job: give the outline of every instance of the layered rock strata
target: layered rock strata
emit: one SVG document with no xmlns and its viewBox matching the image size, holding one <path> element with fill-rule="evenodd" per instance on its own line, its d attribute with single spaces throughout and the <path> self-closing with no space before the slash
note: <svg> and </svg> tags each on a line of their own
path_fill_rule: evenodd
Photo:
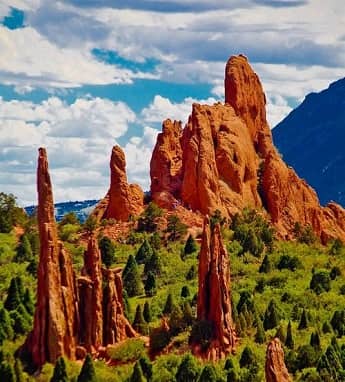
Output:
<svg viewBox="0 0 345 382">
<path fill-rule="evenodd" d="M 217 208 L 225 217 L 231 217 L 245 207 L 263 209 L 276 227 L 280 237 L 288 239 L 292 238 L 296 221 L 303 226 L 310 224 L 318 237 L 325 243 L 328 239 L 338 237 L 345 242 L 345 210 L 333 203 L 321 208 L 316 192 L 290 168 L 283 161 L 273 144 L 270 130 L 266 118 L 266 99 L 259 78 L 250 66 L 246 57 L 240 55 L 231 57 L 227 63 L 225 71 L 225 104 L 219 102 L 213 106 L 193 104 L 192 113 L 185 127 L 181 132 L 180 123 L 168 120 L 163 123 L 163 131 L 158 137 L 151 161 L 151 191 L 153 199 L 160 205 L 172 209 L 179 203 L 194 211 L 199 211 L 204 214 L 212 214 Z"/>
<path fill-rule="evenodd" d="M 207 348 L 205 350 L 200 343 L 194 342 L 191 343 L 193 353 L 205 359 L 212 360 L 223 359 L 234 350 L 237 340 L 232 319 L 231 304 L 230 269 L 228 254 L 222 242 L 219 223 L 214 228 L 210 228 L 210 220 L 206 217 L 204 223 L 204 227 L 201 247 L 199 255 L 198 286 L 197 317 L 198 321 L 208 322 L 212 329 L 212 337 Z"/>
</svg>

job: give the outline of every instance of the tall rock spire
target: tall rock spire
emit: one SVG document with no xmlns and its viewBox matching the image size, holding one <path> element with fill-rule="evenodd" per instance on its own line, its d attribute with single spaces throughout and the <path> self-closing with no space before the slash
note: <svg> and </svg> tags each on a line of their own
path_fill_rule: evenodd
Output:
<svg viewBox="0 0 345 382">
<path fill-rule="evenodd" d="M 36 367 L 40 367 L 47 362 L 54 363 L 59 356 L 66 356 L 71 359 L 75 359 L 78 319 L 77 296 L 75 281 L 75 277 L 70 257 L 65 251 L 62 245 L 58 240 L 57 230 L 54 215 L 54 206 L 51 182 L 48 167 L 46 149 L 40 148 L 39 152 L 37 174 L 38 208 L 37 212 L 40 243 L 40 255 L 38 269 L 37 300 L 34 318 L 34 326 L 24 345 L 25 350 L 29 352 Z"/>
<path fill-rule="evenodd" d="M 266 382 L 291 382 L 292 380 L 289 374 L 285 364 L 284 357 L 284 352 L 280 340 L 277 338 L 273 338 L 275 339 L 271 340 L 267 347 L 265 368 Z"/>
<path fill-rule="evenodd" d="M 213 334 L 207 349 L 203 349 L 199 343 L 192 343 L 192 351 L 203 358 L 213 360 L 223 359 L 234 350 L 237 340 L 232 319 L 231 306 L 230 273 L 229 261 L 227 252 L 222 242 L 219 223 L 212 230 L 208 217 L 205 217 L 202 243 L 199 255 L 199 271 L 197 313 L 197 319 L 200 321 L 206 321 L 211 325 Z"/>
</svg>

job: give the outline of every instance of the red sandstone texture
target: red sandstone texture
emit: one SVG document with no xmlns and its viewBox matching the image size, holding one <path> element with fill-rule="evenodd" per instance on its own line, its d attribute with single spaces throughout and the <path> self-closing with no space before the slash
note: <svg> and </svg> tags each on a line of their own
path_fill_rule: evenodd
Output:
<svg viewBox="0 0 345 382">
<path fill-rule="evenodd" d="M 194 211 L 199 211 L 203 214 L 212 214 L 217 208 L 225 216 L 229 218 L 246 207 L 261 209 L 267 212 L 280 237 L 288 239 L 293 237 L 293 231 L 296 221 L 303 225 L 310 224 L 317 235 L 324 242 L 331 238 L 339 237 L 345 242 L 345 210 L 334 203 L 322 208 L 315 191 L 290 168 L 284 163 L 273 144 L 270 130 L 266 118 L 266 99 L 259 78 L 250 66 L 246 57 L 241 55 L 230 57 L 225 70 L 225 104 L 219 103 L 211 106 L 194 104 L 188 122 L 182 131 L 179 122 L 167 120 L 163 124 L 163 131 L 158 137 L 151 161 L 151 190 L 154 201 L 165 208 L 174 209 L 178 203 Z"/>
<path fill-rule="evenodd" d="M 133 184 L 129 184 L 127 180 L 125 155 L 122 149 L 118 146 L 114 146 L 112 150 L 110 165 L 111 181 L 109 190 L 107 194 L 96 207 L 93 214 L 100 221 L 102 218 L 113 219 L 121 221 L 128 221 L 129 217 L 132 216 L 139 215 L 143 209 L 144 195 L 139 185 Z"/>
<path fill-rule="evenodd" d="M 291 382 L 292 380 L 289 374 L 285 364 L 284 357 L 284 352 L 280 341 L 278 338 L 274 338 L 267 346 L 266 357 L 265 372 L 266 378 L 266 382 Z"/>
<path fill-rule="evenodd" d="M 210 223 L 207 216 L 204 222 L 204 227 L 201 247 L 199 255 L 198 286 L 197 317 L 198 321 L 208 321 L 213 327 L 213 337 L 208 348 L 204 350 L 199 343 L 191 343 L 193 353 L 203 358 L 210 360 L 224 359 L 227 355 L 233 351 L 236 345 L 237 339 L 234 329 L 231 310 L 230 266 L 228 254 L 222 242 L 219 223 L 213 228 L 210 227 Z"/>
<path fill-rule="evenodd" d="M 71 359 L 75 358 L 78 323 L 78 316 L 77 295 L 75 283 L 75 277 L 70 257 L 65 251 L 58 238 L 54 214 L 54 206 L 51 182 L 49 174 L 47 157 L 45 149 L 40 148 L 39 153 L 37 175 L 38 205 L 37 213 L 40 242 L 40 256 L 38 270 L 37 299 L 33 330 L 29 335 L 24 346 L 31 356 L 34 364 L 39 367 L 48 362 L 54 363 L 59 356 L 65 356 Z"/>
</svg>

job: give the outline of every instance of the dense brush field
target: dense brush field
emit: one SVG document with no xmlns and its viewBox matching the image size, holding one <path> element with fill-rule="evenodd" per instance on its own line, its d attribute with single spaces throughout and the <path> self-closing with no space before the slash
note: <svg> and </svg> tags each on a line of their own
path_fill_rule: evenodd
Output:
<svg viewBox="0 0 345 382">
<path fill-rule="evenodd" d="M 54 365 L 46 364 L 39 375 L 30 376 L 22 370 L 29 366 L 15 357 L 16 351 L 23 342 L 32 325 L 39 246 L 35 218 L 27 218 L 12 204 L 11 215 L 3 213 L 0 223 L 0 299 L 1 381 L 59 381 L 63 380 L 98 381 L 264 381 L 265 352 L 268 340 L 275 336 L 279 337 L 284 345 L 286 364 L 295 381 L 341 381 L 345 379 L 345 251 L 342 243 L 337 240 L 324 247 L 318 243 L 309 227 L 295 226 L 296 240 L 289 242 L 276 241 L 272 230 L 258 212 L 246 210 L 230 222 L 225 221 L 218 213 L 211 218 L 221 223 L 223 240 L 230 257 L 232 305 L 233 317 L 239 339 L 236 354 L 215 364 L 200 361 L 190 355 L 188 341 L 191 336 L 197 337 L 206 346 L 212 334 L 209 325 L 195 322 L 198 275 L 198 256 L 201 232 L 194 238 L 188 235 L 187 228 L 176 216 L 169 217 L 166 229 L 159 231 L 154 221 L 163 212 L 151 202 L 139 220 L 138 228 L 119 240 L 113 241 L 104 234 L 114 222 L 105 221 L 99 226 L 90 218 L 82 226 L 71 212 L 59 222 L 59 234 L 72 256 L 77 275 L 82 266 L 85 238 L 90 231 L 97 233 L 104 265 L 110 267 L 123 266 L 124 298 L 126 315 L 135 328 L 142 336 L 122 343 L 108 349 L 107 360 L 94 360 L 83 366 L 84 373 L 80 373 L 82 363 L 65 360 L 57 363 L 53 379 Z M 67 374 L 68 378 L 57 377 L 58 373 Z"/>
</svg>

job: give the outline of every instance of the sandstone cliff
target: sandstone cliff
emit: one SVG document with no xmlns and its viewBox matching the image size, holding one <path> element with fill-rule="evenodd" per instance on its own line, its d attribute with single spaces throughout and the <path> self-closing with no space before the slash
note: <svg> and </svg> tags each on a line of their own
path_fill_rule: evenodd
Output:
<svg viewBox="0 0 345 382">
<path fill-rule="evenodd" d="M 266 118 L 266 99 L 259 79 L 250 66 L 246 57 L 240 54 L 230 58 L 225 68 L 225 104 L 219 103 L 211 106 L 194 104 L 188 122 L 182 132 L 178 123 L 168 120 L 163 123 L 163 132 L 159 135 L 151 161 L 151 188 L 153 199 L 164 207 L 175 207 L 177 200 L 187 208 L 206 214 L 212 214 L 217 208 L 225 217 L 230 217 L 247 206 L 265 210 L 277 229 L 279 236 L 285 238 L 292 238 L 294 225 L 298 222 L 303 225 L 309 224 L 324 243 L 330 238 L 340 237 L 345 242 L 344 209 L 333 203 L 324 208 L 320 206 L 318 198 L 314 190 L 298 177 L 294 171 L 284 163 L 273 144 L 270 130 Z"/>
<path fill-rule="evenodd" d="M 110 187 L 108 192 L 104 199 L 102 199 L 92 214 L 99 220 L 105 218 L 110 219 L 110 218 L 121 221 L 127 221 L 131 215 L 139 215 L 143 209 L 144 195 L 139 185 L 133 184 L 129 184 L 127 180 L 125 155 L 122 149 L 118 146 L 114 146 L 112 150 L 110 165 L 110 172 L 111 176 Z"/>
<path fill-rule="evenodd" d="M 265 368 L 266 382 L 291 382 L 292 380 L 289 374 L 285 364 L 284 357 L 284 352 L 280 341 L 278 338 L 274 338 L 268 345 L 267 347 Z"/>
<path fill-rule="evenodd" d="M 37 213 L 40 242 L 40 256 L 38 270 L 37 299 L 33 330 L 29 335 L 23 348 L 31 355 L 35 367 L 40 367 L 47 362 L 54 363 L 59 356 L 65 356 L 74 360 L 77 341 L 78 318 L 77 295 L 74 273 L 69 255 L 65 251 L 58 239 L 54 215 L 54 203 L 46 153 L 45 149 L 40 148 L 39 153 L 37 175 L 38 205 Z"/>
<path fill-rule="evenodd" d="M 232 319 L 231 308 L 230 264 L 227 252 L 222 242 L 219 223 L 212 228 L 207 216 L 204 222 L 204 227 L 201 247 L 199 255 L 198 286 L 197 317 L 197 321 L 207 321 L 212 326 L 213 334 L 207 349 L 203 349 L 200 343 L 194 342 L 191 343 L 193 353 L 206 359 L 211 360 L 223 359 L 234 350 L 237 340 Z"/>
</svg>

